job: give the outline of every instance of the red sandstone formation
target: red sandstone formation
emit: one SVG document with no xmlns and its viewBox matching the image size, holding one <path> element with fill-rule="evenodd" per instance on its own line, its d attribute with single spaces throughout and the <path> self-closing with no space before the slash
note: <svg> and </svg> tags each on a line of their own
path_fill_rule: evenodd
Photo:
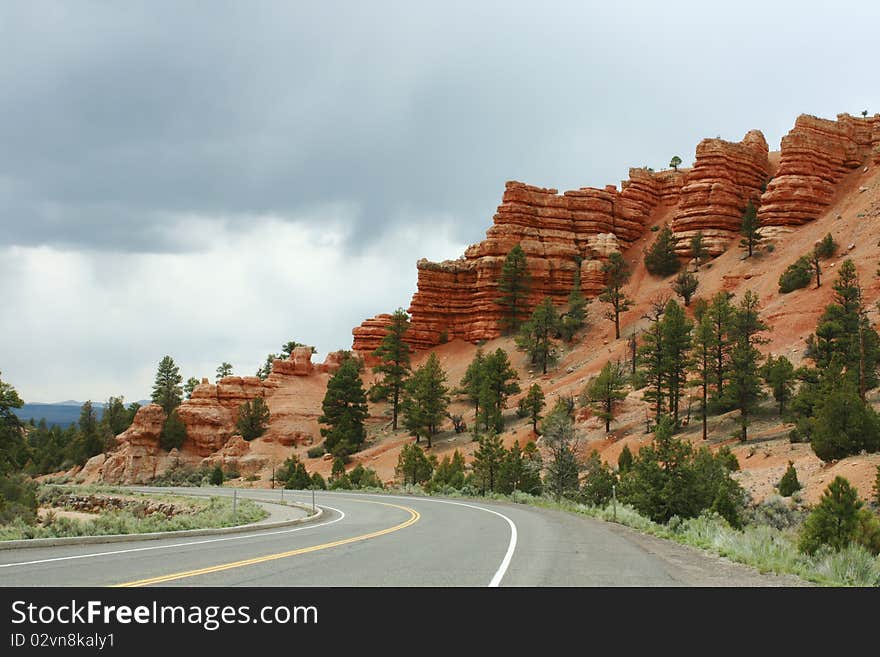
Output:
<svg viewBox="0 0 880 657">
<path fill-rule="evenodd" d="M 797 226 L 816 219 L 831 202 L 835 187 L 848 172 L 863 165 L 872 157 L 874 162 L 880 162 L 880 114 L 867 118 L 853 117 L 847 114 L 840 114 L 835 122 L 804 114 L 797 118 L 794 128 L 782 139 L 780 164 L 777 173 L 762 196 L 759 217 L 764 226 Z"/>
<path fill-rule="evenodd" d="M 761 191 L 769 176 L 768 144 L 760 131 L 753 130 L 746 134 L 741 142 L 735 143 L 717 139 L 705 139 L 697 146 L 695 165 L 687 175 L 684 186 L 680 189 L 680 201 L 672 222 L 672 229 L 676 239 L 676 251 L 683 256 L 689 254 L 691 238 L 701 231 L 704 237 L 704 244 L 711 255 L 716 256 L 724 252 L 731 237 L 737 234 L 741 226 L 743 213 L 750 199 L 758 207 Z"/>
<path fill-rule="evenodd" d="M 100 454 L 90 459 L 78 474 L 88 480 L 95 479 L 97 474 L 104 483 L 144 483 L 156 475 L 161 450 L 159 440 L 166 415 L 158 404 L 149 404 L 138 409 L 132 425 L 115 439 L 120 448 L 108 455 Z"/>
<path fill-rule="evenodd" d="M 225 471 L 237 471 L 241 476 L 246 477 L 250 475 L 255 475 L 268 465 L 270 461 L 268 457 L 251 453 L 250 444 L 238 435 L 233 435 L 222 448 L 201 461 L 201 466 L 205 468 L 212 468 L 218 465 Z"/>
<path fill-rule="evenodd" d="M 530 307 L 549 297 L 562 306 L 571 292 L 579 258 L 583 292 L 587 296 L 596 294 L 604 283 L 600 264 L 612 251 L 624 248 L 640 237 L 656 208 L 675 204 L 685 176 L 684 172 L 667 171 L 656 173 L 647 169 L 632 169 L 620 192 L 613 185 L 604 189 L 583 188 L 558 194 L 557 190 L 531 186 L 515 181 L 508 182 L 500 205 L 484 241 L 469 247 L 459 260 L 436 263 L 423 259 L 418 262 L 418 290 L 410 304 L 411 326 L 405 339 L 415 348 L 424 348 L 457 338 L 473 342 L 498 336 L 502 308 L 495 303 L 498 296 L 497 283 L 506 254 L 518 243 L 526 254 L 531 281 Z M 385 333 L 390 315 L 377 315 L 355 328 L 353 349 L 364 356 L 375 350 Z"/>
</svg>

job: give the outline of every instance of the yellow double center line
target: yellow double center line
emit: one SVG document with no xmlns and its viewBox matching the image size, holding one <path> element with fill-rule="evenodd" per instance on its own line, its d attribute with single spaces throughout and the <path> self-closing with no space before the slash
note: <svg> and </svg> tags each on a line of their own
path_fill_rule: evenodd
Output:
<svg viewBox="0 0 880 657">
<path fill-rule="evenodd" d="M 222 564 L 194 570 L 186 571 L 113 585 L 117 587 L 139 587 L 168 582 L 267 562 L 322 550 L 371 539 L 401 530 L 414 524 L 419 520 L 420 514 L 412 508 L 389 503 L 360 500 L 349 500 L 392 507 L 408 512 L 410 516 L 406 521 L 391 527 L 366 534 L 321 544 L 244 560 Z"/>
</svg>

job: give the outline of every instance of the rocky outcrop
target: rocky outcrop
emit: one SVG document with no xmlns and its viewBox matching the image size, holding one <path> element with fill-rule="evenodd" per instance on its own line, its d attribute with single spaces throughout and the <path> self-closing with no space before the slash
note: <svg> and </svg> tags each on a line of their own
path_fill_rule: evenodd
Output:
<svg viewBox="0 0 880 657">
<path fill-rule="evenodd" d="M 106 483 L 116 484 L 145 483 L 156 475 L 159 463 L 161 449 L 159 439 L 166 416 L 162 408 L 156 404 L 149 404 L 138 409 L 131 426 L 116 438 L 119 448 L 108 455 L 100 454 L 89 460 L 77 476 L 79 480 L 90 481 L 98 479 Z"/>
<path fill-rule="evenodd" d="M 747 204 L 751 200 L 757 208 L 763 188 L 769 176 L 769 148 L 761 131 L 753 130 L 746 134 L 741 142 L 736 143 L 718 139 L 704 139 L 697 147 L 694 167 L 688 172 L 680 193 L 680 200 L 672 222 L 672 228 L 676 241 L 676 251 L 681 255 L 689 255 L 691 238 L 699 232 L 703 234 L 704 244 L 711 256 L 719 255 L 726 249 L 730 239 L 738 233 Z"/>
<path fill-rule="evenodd" d="M 530 308 L 548 296 L 561 306 L 566 302 L 579 267 L 584 295 L 596 294 L 603 284 L 601 263 L 614 250 L 624 248 L 640 237 L 655 210 L 664 205 L 675 205 L 686 174 L 672 171 L 654 172 L 648 169 L 631 169 L 619 192 L 612 185 L 603 189 L 586 188 L 558 193 L 556 189 L 537 187 L 514 181 L 506 183 L 505 191 L 485 240 L 469 247 L 460 259 L 436 263 L 423 259 L 417 262 L 418 288 L 410 304 L 411 325 L 405 340 L 415 348 L 426 348 L 446 340 L 461 339 L 473 342 L 498 337 L 502 308 L 495 303 L 499 295 L 497 284 L 505 257 L 517 243 L 525 251 L 531 282 Z M 378 346 L 390 321 L 390 315 L 379 315 L 365 321 L 353 330 L 353 350 L 366 356 Z"/>
<path fill-rule="evenodd" d="M 219 465 L 225 472 L 236 471 L 243 477 L 256 475 L 271 462 L 268 457 L 251 453 L 250 444 L 238 435 L 233 435 L 221 449 L 201 461 L 201 467 L 212 468 Z"/>
<path fill-rule="evenodd" d="M 777 173 L 762 196 L 759 217 L 763 226 L 796 226 L 817 219 L 830 204 L 837 185 L 848 172 L 872 161 L 880 163 L 880 114 L 864 118 L 842 114 L 834 121 L 803 114 L 798 118 L 792 130 L 782 139 L 780 161 Z"/>
</svg>

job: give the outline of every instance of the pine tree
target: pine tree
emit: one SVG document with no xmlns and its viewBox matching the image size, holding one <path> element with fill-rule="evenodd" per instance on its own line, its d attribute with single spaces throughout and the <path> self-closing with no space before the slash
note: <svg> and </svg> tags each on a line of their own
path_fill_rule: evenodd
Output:
<svg viewBox="0 0 880 657">
<path fill-rule="evenodd" d="M 546 467 L 544 485 L 559 501 L 564 497 L 573 497 L 577 495 L 579 488 L 579 466 L 575 453 L 575 447 L 578 441 L 578 437 L 571 417 L 563 407 L 557 407 L 544 420 L 542 424 L 543 443 L 551 455 Z"/>
<path fill-rule="evenodd" d="M 28 448 L 20 420 L 13 410 L 22 407 L 24 403 L 13 386 L 0 379 L 0 478 L 20 470 L 24 467 L 28 457 Z"/>
<path fill-rule="evenodd" d="M 200 383 L 199 379 L 195 377 L 189 377 L 183 385 L 182 389 L 186 400 L 190 399 L 195 389 Z"/>
<path fill-rule="evenodd" d="M 279 359 L 279 355 L 274 353 L 267 354 L 267 356 L 263 365 L 256 371 L 256 376 L 262 380 L 266 380 L 271 374 L 274 361 Z"/>
<path fill-rule="evenodd" d="M 861 289 L 855 265 L 850 258 L 843 262 L 833 285 L 834 293 L 834 303 L 828 305 L 819 320 L 815 334 L 808 339 L 806 355 L 814 360 L 820 369 L 826 369 L 834 359 L 845 369 L 846 376 L 854 380 L 859 388 L 860 397 L 864 400 L 866 391 L 878 386 L 877 369 L 880 359 L 880 337 L 868 321 L 863 303 Z"/>
<path fill-rule="evenodd" d="M 593 300 L 585 298 L 581 290 L 581 286 L 580 269 L 575 271 L 573 288 L 568 297 L 568 306 L 566 311 L 561 318 L 560 325 L 560 330 L 563 340 L 570 342 L 578 331 L 587 325 L 587 307 Z"/>
<path fill-rule="evenodd" d="M 714 388 L 712 400 L 720 403 L 724 398 L 725 386 L 730 376 L 730 355 L 733 345 L 731 333 L 734 321 L 735 310 L 731 303 L 728 293 L 722 291 L 717 293 L 712 299 L 707 309 L 711 330 L 712 383 Z"/>
<path fill-rule="evenodd" d="M 545 297 L 543 301 L 535 308 L 529 320 L 522 325 L 516 340 L 518 348 L 528 353 L 532 365 L 539 367 L 545 375 L 549 363 L 555 361 L 556 353 L 554 338 L 560 329 L 560 320 L 550 297 Z"/>
<path fill-rule="evenodd" d="M 109 435 L 114 436 L 118 435 L 128 429 L 132 422 L 133 418 L 125 407 L 123 396 L 115 397 L 111 396 L 108 400 L 105 406 L 103 415 L 101 419 L 101 423 Z"/>
<path fill-rule="evenodd" d="M 794 391 L 795 369 L 791 362 L 783 355 L 775 359 L 771 353 L 760 370 L 761 375 L 773 394 L 774 398 L 779 405 L 779 414 L 784 415 L 786 404 L 790 401 Z"/>
<path fill-rule="evenodd" d="M 487 491 L 494 492 L 500 481 L 500 472 L 505 453 L 500 437 L 497 433 L 490 431 L 487 435 L 479 439 L 479 447 L 474 453 L 474 459 L 472 465 L 474 474 L 483 494 Z"/>
<path fill-rule="evenodd" d="M 734 409 L 740 410 L 741 441 L 746 443 L 749 417 L 757 404 L 763 396 L 760 377 L 761 354 L 755 346 L 767 341 L 757 336 L 762 331 L 767 330 L 767 326 L 761 319 L 758 312 L 759 299 L 753 292 L 747 291 L 735 312 L 732 333 L 734 343 L 731 353 L 731 369 L 729 386 L 726 393 Z"/>
<path fill-rule="evenodd" d="M 712 320 L 708 311 L 708 304 L 695 309 L 696 328 L 694 332 L 692 358 L 690 365 L 691 371 L 697 374 L 697 380 L 693 383 L 701 389 L 701 397 L 700 408 L 703 440 L 707 440 L 708 395 L 711 377 L 713 372 L 711 358 L 713 343 L 713 331 Z"/>
<path fill-rule="evenodd" d="M 160 362 L 152 392 L 152 402 L 161 406 L 167 415 L 182 402 L 182 378 L 176 365 L 171 357 L 166 355 Z"/>
<path fill-rule="evenodd" d="M 698 231 L 690 240 L 690 255 L 695 262 L 698 269 L 708 256 L 708 251 L 705 245 L 702 231 Z"/>
<path fill-rule="evenodd" d="M 254 400 L 246 402 L 240 405 L 236 426 L 238 432 L 244 440 L 250 441 L 264 434 L 268 426 L 270 419 L 270 411 L 262 396 L 258 396 Z"/>
<path fill-rule="evenodd" d="M 788 467 L 777 486 L 780 495 L 784 497 L 789 497 L 802 488 L 800 482 L 798 481 L 797 474 L 792 461 L 789 461 Z"/>
<path fill-rule="evenodd" d="M 621 499 L 656 522 L 667 522 L 675 515 L 683 518 L 696 516 L 711 504 L 713 500 L 701 499 L 701 492 L 706 491 L 698 485 L 697 473 L 693 465 L 694 453 L 689 441 L 674 439 L 672 419 L 665 414 L 657 424 L 653 443 L 642 447 L 626 474 L 621 481 Z"/>
<path fill-rule="evenodd" d="M 633 462 L 633 455 L 627 444 L 626 446 L 625 444 L 618 458 L 618 470 L 621 475 L 625 474 L 629 470 L 631 469 Z"/>
<path fill-rule="evenodd" d="M 686 374 L 689 363 L 689 352 L 691 347 L 693 323 L 685 317 L 683 309 L 673 300 L 668 300 L 661 313 L 659 309 L 651 319 L 651 325 L 645 333 L 643 346 L 640 348 L 641 360 L 648 385 L 644 398 L 654 404 L 655 418 L 659 422 L 660 416 L 667 411 L 672 414 L 674 427 L 678 429 L 680 402 L 686 382 Z"/>
<path fill-rule="evenodd" d="M 665 277 L 675 273 L 680 269 L 680 262 L 675 252 L 675 241 L 672 231 L 668 226 L 664 226 L 658 235 L 654 243 L 648 250 L 645 256 L 644 262 L 647 269 L 650 273 L 656 276 Z"/>
<path fill-rule="evenodd" d="M 686 271 L 681 271 L 672 283 L 672 287 L 675 293 L 682 298 L 686 307 L 690 305 L 690 302 L 695 293 L 698 286 L 698 278 L 693 274 Z"/>
<path fill-rule="evenodd" d="M 621 253 L 616 251 L 611 253 L 607 262 L 603 264 L 602 269 L 607 281 L 598 298 L 602 302 L 610 304 L 611 309 L 606 313 L 606 317 L 614 322 L 615 328 L 615 339 L 620 339 L 620 315 L 631 307 L 633 301 L 627 297 L 623 291 L 623 287 L 629 280 L 631 273 Z"/>
<path fill-rule="evenodd" d="M 749 200 L 743 215 L 740 233 L 744 238 L 740 241 L 740 246 L 748 250 L 748 257 L 752 256 L 755 247 L 762 238 L 759 230 L 761 226 L 756 207 L 751 200 Z"/>
<path fill-rule="evenodd" d="M 520 392 L 520 388 L 517 382 L 518 376 L 511 366 L 506 353 L 503 349 L 499 348 L 484 358 L 483 373 L 480 389 L 481 423 L 488 430 L 500 433 L 504 429 L 503 412 L 507 398 Z"/>
<path fill-rule="evenodd" d="M 432 445 L 432 436 L 437 433 L 440 424 L 444 418 L 449 401 L 449 391 L 445 384 L 446 375 L 436 354 L 432 353 L 424 364 L 404 383 L 404 397 L 401 407 L 406 428 L 418 443 L 421 437 L 426 437 L 428 450 Z"/>
<path fill-rule="evenodd" d="M 518 490 L 531 495 L 540 495 L 542 491 L 541 473 L 543 468 L 543 460 L 541 454 L 534 441 L 528 441 L 523 451 L 523 469 L 521 478 L 518 485 Z"/>
<path fill-rule="evenodd" d="M 821 460 L 828 462 L 859 453 L 863 450 L 870 453 L 880 450 L 880 418 L 871 406 L 860 399 L 856 385 L 851 379 L 844 377 L 830 377 L 830 380 L 815 404 L 813 416 L 810 421 L 811 448 Z"/>
<path fill-rule="evenodd" d="M 689 354 L 692 343 L 692 336 L 693 322 L 687 319 L 682 308 L 673 299 L 667 303 L 660 325 L 663 332 L 663 360 L 664 376 L 666 381 L 670 410 L 672 414 L 674 429 L 679 427 L 679 411 L 681 398 L 686 382 L 686 375 L 689 364 Z"/>
<path fill-rule="evenodd" d="M 336 455 L 346 455 L 356 451 L 365 440 L 366 434 L 363 424 L 368 415 L 366 396 L 360 376 L 357 362 L 353 359 L 344 361 L 337 372 L 329 379 L 325 396 L 322 403 L 322 415 L 318 418 L 319 422 L 329 426 L 321 428 L 321 434 L 325 439 L 324 446 L 329 453 Z"/>
<path fill-rule="evenodd" d="M 625 389 L 627 384 L 626 376 L 619 362 L 615 364 L 608 360 L 603 367 L 600 373 L 588 384 L 587 395 L 597 416 L 604 420 L 606 433 L 610 432 L 610 424 L 614 417 L 615 406 L 627 396 Z"/>
<path fill-rule="evenodd" d="M 813 554 L 822 546 L 826 545 L 837 551 L 844 549 L 856 538 L 859 521 L 859 511 L 862 506 L 857 490 L 843 477 L 837 476 L 824 492 L 819 503 L 808 516 L 803 526 L 799 547 L 804 553 Z"/>
<path fill-rule="evenodd" d="M 611 467 L 602 461 L 597 451 L 593 450 L 584 465 L 585 474 L 581 488 L 581 497 L 584 503 L 592 506 L 603 507 L 612 499 L 613 489 L 617 482 L 617 478 Z"/>
<path fill-rule="evenodd" d="M 647 389 L 643 396 L 644 400 L 654 405 L 655 421 L 659 422 L 666 409 L 665 390 L 665 356 L 664 333 L 661 321 L 663 308 L 648 318 L 651 323 L 643 333 L 642 345 L 638 349 L 639 360 Z"/>
<path fill-rule="evenodd" d="M 505 495 L 509 495 L 517 491 L 522 491 L 525 481 L 528 477 L 529 464 L 527 459 L 519 445 L 519 441 L 515 441 L 510 449 L 505 452 L 501 460 L 501 467 L 498 474 L 498 484 L 497 488 L 498 492 Z"/>
<path fill-rule="evenodd" d="M 178 415 L 177 409 L 173 409 L 168 415 L 164 421 L 162 430 L 160 434 L 160 446 L 167 451 L 174 449 L 180 449 L 184 442 L 187 436 L 187 432 L 186 427 Z"/>
<path fill-rule="evenodd" d="M 538 431 L 537 425 L 541 418 L 541 412 L 545 406 L 545 396 L 539 384 L 535 383 L 529 389 L 527 395 L 520 399 L 518 409 L 518 413 L 523 417 L 529 417 L 532 424 L 533 433 Z"/>
<path fill-rule="evenodd" d="M 436 464 L 436 457 L 429 458 L 421 448 L 414 443 L 409 443 L 404 445 L 397 460 L 397 467 L 395 471 L 399 477 L 403 477 L 403 485 L 411 484 L 414 486 L 429 481 L 434 473 L 434 467 Z"/>
<path fill-rule="evenodd" d="M 219 367 L 218 365 L 216 372 L 215 381 L 218 382 L 222 379 L 228 376 L 231 376 L 233 372 L 233 365 L 227 362 L 223 362 Z"/>
<path fill-rule="evenodd" d="M 474 405 L 475 418 L 474 427 L 475 434 L 479 432 L 480 408 L 480 397 L 483 384 L 484 374 L 485 357 L 481 348 L 477 351 L 472 361 L 469 365 L 460 383 L 460 391 L 463 392 Z"/>
<path fill-rule="evenodd" d="M 381 396 L 386 398 L 390 397 L 392 405 L 392 429 L 396 431 L 398 427 L 398 418 L 400 395 L 404 385 L 411 373 L 410 358 L 410 347 L 404 340 L 404 336 L 409 328 L 409 317 L 403 309 L 398 308 L 393 315 L 386 334 L 373 355 L 382 362 L 373 369 L 374 373 L 381 374 L 384 379 L 374 387 L 379 389 Z"/>
<path fill-rule="evenodd" d="M 678 165 L 679 167 L 682 163 L 682 159 L 678 156 L 676 155 L 671 158 L 669 166 L 673 168 L 677 173 L 678 170 Z"/>
<path fill-rule="evenodd" d="M 498 288 L 501 295 L 495 302 L 503 307 L 503 315 L 501 321 L 501 328 L 505 333 L 516 332 L 523 320 L 529 295 L 530 281 L 526 256 L 520 245 L 516 244 L 507 255 L 503 264 L 498 284 Z"/>
<path fill-rule="evenodd" d="M 210 484 L 214 486 L 222 486 L 224 479 L 224 474 L 221 465 L 217 464 L 211 471 L 210 480 Z"/>
<path fill-rule="evenodd" d="M 465 485 L 465 463 L 464 458 L 456 448 L 451 458 L 446 454 L 434 471 L 431 483 L 431 490 L 434 491 L 449 488 L 460 490 Z"/>
</svg>

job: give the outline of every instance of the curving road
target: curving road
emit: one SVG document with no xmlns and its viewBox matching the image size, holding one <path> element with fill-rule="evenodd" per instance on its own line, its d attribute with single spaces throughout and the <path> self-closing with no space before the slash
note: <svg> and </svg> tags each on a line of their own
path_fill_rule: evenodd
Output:
<svg viewBox="0 0 880 657">
<path fill-rule="evenodd" d="M 566 513 L 515 504 L 320 491 L 316 497 L 325 514 L 318 521 L 289 528 L 257 530 L 230 535 L 108 544 L 0 550 L 0 585 L 16 586 L 479 586 L 762 586 L 802 584 L 799 579 L 760 574 L 750 568 L 719 559 L 690 548 L 640 534 L 624 527 Z M 238 490 L 239 496 L 260 499 L 280 498 L 281 491 Z M 232 489 L 179 489 L 187 493 L 232 495 Z M 311 504 L 311 493 L 285 492 L 285 498 Z"/>
</svg>

